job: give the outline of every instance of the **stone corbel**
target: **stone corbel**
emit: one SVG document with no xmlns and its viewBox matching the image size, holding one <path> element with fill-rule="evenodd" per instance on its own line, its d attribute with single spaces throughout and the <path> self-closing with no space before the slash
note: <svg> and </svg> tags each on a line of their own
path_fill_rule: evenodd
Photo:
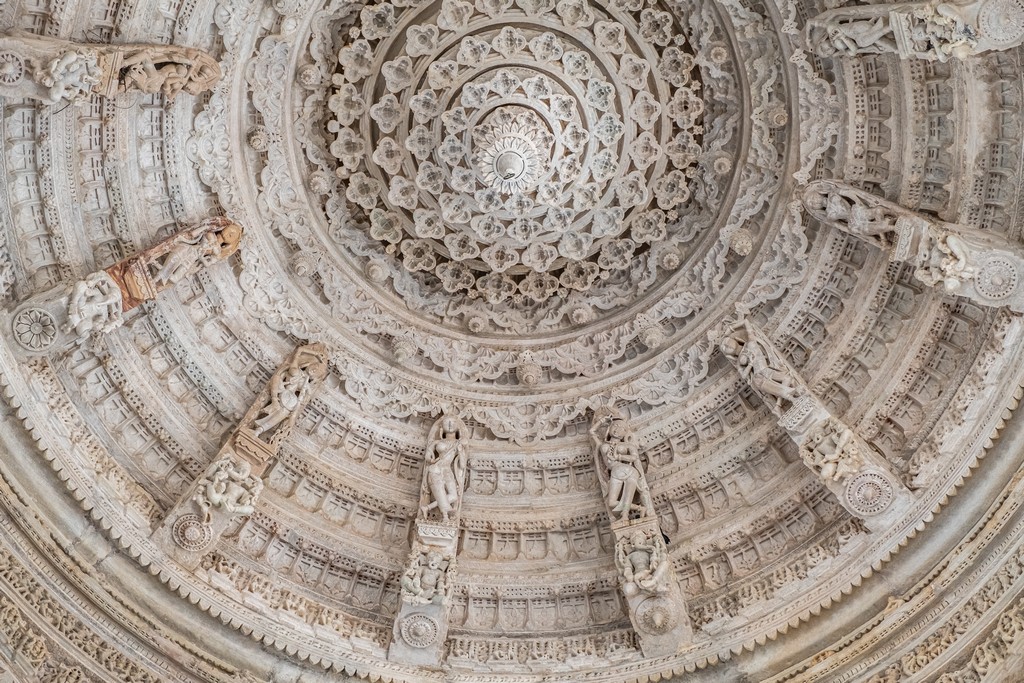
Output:
<svg viewBox="0 0 1024 683">
<path fill-rule="evenodd" d="M 961 59 L 992 50 L 1008 50 L 1024 44 L 1024 10 L 1019 3 L 1002 0 L 977 0 L 973 2 L 951 3 L 940 0 L 929 0 L 924 2 L 886 3 L 840 7 L 823 12 L 808 21 L 805 29 L 808 48 L 823 56 L 853 56 L 867 54 L 891 54 L 903 59 L 919 59 L 944 62 L 950 59 Z"/>
<path fill-rule="evenodd" d="M 456 570 L 456 557 L 468 455 L 468 429 L 461 419 L 443 414 L 432 427 L 427 442 L 419 510 L 412 550 L 401 583 L 401 603 L 394 623 L 393 638 L 387 655 L 390 660 L 412 665 L 435 668 L 442 664 L 449 623 L 452 585 Z"/>
<path fill-rule="evenodd" d="M 915 278 L 929 286 L 941 286 L 946 293 L 965 297 L 983 306 L 994 307 L 1005 306 L 1016 312 L 1024 312 L 1024 245 L 1010 241 L 1000 234 L 945 222 L 910 210 L 842 182 L 831 180 L 810 182 L 803 193 L 803 202 L 809 214 L 820 222 L 862 239 L 888 251 L 890 260 L 915 265 Z"/>
<path fill-rule="evenodd" d="M 321 343 L 299 346 L 277 370 L 202 476 L 194 482 L 167 515 L 152 537 L 155 543 L 189 569 L 194 569 L 236 518 L 251 515 L 263 487 L 262 479 L 271 458 L 275 457 L 297 418 L 327 373 L 326 349 Z"/>
<path fill-rule="evenodd" d="M 66 349 L 93 336 L 110 333 L 123 324 L 124 314 L 146 301 L 153 300 L 164 290 L 207 267 L 226 259 L 237 251 L 243 231 L 241 226 L 226 217 L 209 218 L 193 227 L 180 232 L 150 248 L 100 271 L 93 272 L 69 287 L 53 289 L 33 296 L 19 305 L 8 317 L 8 322 L 19 351 L 26 356 L 45 355 Z"/>
<path fill-rule="evenodd" d="M 654 509 L 646 477 L 629 423 L 622 414 L 612 408 L 602 408 L 595 411 L 590 432 L 598 475 L 611 522 L 616 566 L 619 572 L 620 586 L 644 656 L 650 658 L 673 655 L 692 640 L 692 631 L 681 590 L 676 579 L 659 521 Z"/>
<path fill-rule="evenodd" d="M 57 38 L 16 31 L 0 34 L 0 96 L 7 98 L 33 98 L 52 105 L 62 102 L 79 103 L 93 95 L 110 98 L 124 92 L 162 93 L 169 101 L 182 91 L 195 95 L 212 88 L 222 76 L 218 62 L 201 50 L 179 46 L 156 44 L 98 44 L 78 43 Z"/>
<path fill-rule="evenodd" d="M 821 480 L 850 514 L 862 520 L 873 532 L 887 529 L 913 502 L 912 495 L 884 458 L 830 411 L 822 401 L 814 396 L 799 374 L 778 351 L 767 337 L 749 321 L 738 322 L 719 345 L 723 353 L 766 404 L 799 448 L 800 458 Z"/>
</svg>

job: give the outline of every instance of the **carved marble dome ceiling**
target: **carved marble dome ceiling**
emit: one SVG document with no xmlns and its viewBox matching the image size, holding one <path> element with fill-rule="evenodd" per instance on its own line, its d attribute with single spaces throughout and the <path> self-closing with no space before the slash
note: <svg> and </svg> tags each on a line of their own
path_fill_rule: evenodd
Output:
<svg viewBox="0 0 1024 683">
<path fill-rule="evenodd" d="M 1011 681 L 1024 664 L 1024 436 L 1016 410 L 1024 369 L 1020 312 L 928 285 L 914 266 L 818 217 L 802 203 L 808 183 L 833 178 L 925 218 L 1020 242 L 1023 68 L 1020 48 L 937 62 L 880 54 L 820 57 L 805 42 L 807 20 L 839 4 L 817 0 L 395 0 L 368 5 L 335 0 L 9 0 L 0 7 L 0 27 L 84 43 L 171 44 L 203 49 L 220 62 L 221 81 L 199 95 L 132 92 L 55 105 L 20 97 L 1 98 L 4 157 L 0 181 L 1 417 L 0 440 L 0 681 L 427 681 L 523 683 L 565 681 Z M 643 465 L 682 609 L 664 616 L 689 631 L 672 654 L 645 655 L 615 557 L 616 538 L 589 432 L 595 416 L 613 406 L 628 423 Z M 327 373 L 265 469 L 252 509 L 231 518 L 192 565 L 178 557 L 190 537 L 163 533 L 296 346 L 318 342 L 326 348 Z M 393 653 L 393 640 L 424 635 L 399 623 L 432 426 L 441 414 L 459 417 L 468 458 L 440 665 L 426 665 Z M 202 269 L 125 314 L 118 328 L 59 345 L 37 302 L 213 216 L 227 216 L 245 228 L 238 254 Z M 892 476 L 841 487 L 808 464 L 791 428 L 721 348 L 742 319 L 776 349 L 810 395 Z M 1011 261 L 988 285 L 1018 277 Z M 882 525 L 870 519 L 893 500 Z"/>
</svg>

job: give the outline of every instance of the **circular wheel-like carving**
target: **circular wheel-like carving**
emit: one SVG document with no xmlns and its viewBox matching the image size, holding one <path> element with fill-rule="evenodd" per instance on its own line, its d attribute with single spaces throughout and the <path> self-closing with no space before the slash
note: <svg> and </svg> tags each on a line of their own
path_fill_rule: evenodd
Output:
<svg viewBox="0 0 1024 683">
<path fill-rule="evenodd" d="M 670 632 L 677 624 L 677 618 L 672 609 L 671 603 L 663 598 L 650 597 L 643 601 L 637 609 L 636 613 L 638 626 L 644 633 L 659 635 Z"/>
<path fill-rule="evenodd" d="M 403 640 L 412 647 L 425 648 L 436 643 L 439 633 L 439 626 L 436 620 L 424 614 L 413 614 L 403 619 L 400 625 L 400 630 Z"/>
<path fill-rule="evenodd" d="M 1020 41 L 1024 36 L 1024 3 L 1019 0 L 990 0 L 982 8 L 979 15 L 980 32 L 983 39 L 989 42 L 1002 45 L 1008 45 Z"/>
<path fill-rule="evenodd" d="M 12 325 L 15 338 L 21 346 L 28 350 L 36 352 L 45 350 L 51 346 L 57 337 L 57 325 L 52 315 L 46 310 L 39 308 L 29 308 L 17 313 Z"/>
<path fill-rule="evenodd" d="M 974 281 L 975 290 L 982 296 L 993 301 L 998 301 L 1008 298 L 1016 291 L 1019 281 L 1019 274 L 1016 266 L 1008 259 L 997 256 L 993 256 L 983 262 Z"/>
<path fill-rule="evenodd" d="M 851 511 L 860 516 L 872 516 L 884 512 L 892 502 L 895 494 L 891 483 L 885 476 L 876 472 L 865 472 L 854 476 L 848 483 L 846 487 L 845 496 Z"/>
<path fill-rule="evenodd" d="M 201 551 L 209 545 L 213 537 L 213 529 L 197 515 L 192 513 L 188 513 L 178 518 L 172 528 L 172 535 L 176 543 L 182 548 L 191 552 Z"/>
<path fill-rule="evenodd" d="M 338 176 L 346 181 L 345 197 L 370 235 L 423 283 L 455 296 L 464 306 L 507 326 L 510 311 L 557 309 L 551 320 L 569 315 L 570 308 L 558 302 L 595 295 L 605 281 L 613 281 L 651 250 L 662 251 L 672 226 L 688 211 L 695 165 L 702 150 L 705 104 L 692 50 L 670 12 L 622 4 L 603 7 L 573 0 L 550 7 L 524 0 L 513 2 L 445 3 L 407 11 L 389 3 L 364 8 L 353 39 L 340 50 L 328 128 L 336 135 L 330 147 Z M 652 273 L 665 264 L 656 258 Z"/>
<path fill-rule="evenodd" d="M 21 81 L 25 72 L 24 62 L 20 56 L 10 51 L 0 51 L 0 83 L 7 85 L 15 85 Z"/>
</svg>

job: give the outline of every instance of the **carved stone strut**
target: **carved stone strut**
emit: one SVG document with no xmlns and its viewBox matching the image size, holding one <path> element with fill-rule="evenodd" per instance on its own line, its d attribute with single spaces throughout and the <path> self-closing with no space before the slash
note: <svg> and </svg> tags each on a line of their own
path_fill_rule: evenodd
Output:
<svg viewBox="0 0 1024 683">
<path fill-rule="evenodd" d="M 9 317 L 11 331 L 26 355 L 40 355 L 63 349 L 95 335 L 109 333 L 124 324 L 124 314 L 146 301 L 153 300 L 164 290 L 207 267 L 226 259 L 237 251 L 243 232 L 242 226 L 224 217 L 214 217 L 176 234 L 150 248 L 100 271 L 94 272 L 67 288 L 55 288 L 31 297 L 19 305 Z"/>
<path fill-rule="evenodd" d="M 852 515 L 862 519 L 871 530 L 883 530 L 911 504 L 912 496 L 884 458 L 839 419 L 810 390 L 799 374 L 761 331 L 748 321 L 740 320 L 720 343 L 722 353 L 737 369 L 742 377 L 761 398 L 798 446 L 801 459 L 822 481 Z"/>
<path fill-rule="evenodd" d="M 915 278 L 929 286 L 941 285 L 946 293 L 966 297 L 981 305 L 992 307 L 1006 306 L 1015 311 L 1024 312 L 1024 245 L 1012 242 L 999 234 L 946 222 L 908 210 L 894 203 L 839 181 L 822 180 L 810 183 L 804 191 L 803 202 L 809 213 L 821 222 L 887 250 L 891 260 L 915 265 Z"/>
<path fill-rule="evenodd" d="M 262 477 L 270 459 L 278 454 L 281 444 L 291 431 L 297 418 L 327 373 L 326 350 L 322 343 L 297 347 L 276 371 L 201 477 L 196 480 L 168 513 L 152 537 L 155 542 L 188 569 L 195 569 L 235 518 L 251 515 L 263 487 Z M 268 416 L 273 416 L 272 424 L 265 421 Z"/>
<path fill-rule="evenodd" d="M 596 469 L 611 521 L 611 528 L 615 541 L 615 560 L 619 573 L 621 590 L 626 599 L 630 617 L 645 657 L 659 657 L 674 654 L 691 639 L 691 629 L 681 591 L 676 580 L 659 520 L 653 507 L 650 491 L 631 427 L 626 419 L 612 407 L 595 410 L 590 431 Z"/>
<path fill-rule="evenodd" d="M 1012 49 L 1024 43 L 1024 2 L 1020 0 L 981 0 L 960 3 L 930 0 L 926 2 L 916 2 L 851 6 L 828 10 L 809 20 L 805 28 L 808 46 L 822 56 L 853 56 L 867 54 L 894 54 L 904 59 L 919 59 L 944 62 L 952 58 L 961 59 L 988 51 Z"/>
<path fill-rule="evenodd" d="M 442 415 L 434 424 L 429 434 L 425 451 L 425 461 L 415 539 L 401 583 L 401 604 L 395 620 L 393 638 L 387 657 L 391 660 L 419 666 L 436 667 L 441 665 L 447 635 L 452 583 L 455 574 L 459 524 L 468 456 L 468 429 L 458 417 Z"/>
<path fill-rule="evenodd" d="M 0 74 L 0 96 L 7 98 L 33 97 L 51 105 L 64 101 L 77 104 L 92 95 L 111 97 L 124 92 L 161 93 L 170 101 L 182 91 L 195 95 L 212 88 L 221 78 L 221 70 L 216 60 L 201 50 L 180 46 L 152 44 L 96 44 L 80 43 L 18 31 L 11 31 L 0 36 L 0 52 L 4 57 Z"/>
</svg>

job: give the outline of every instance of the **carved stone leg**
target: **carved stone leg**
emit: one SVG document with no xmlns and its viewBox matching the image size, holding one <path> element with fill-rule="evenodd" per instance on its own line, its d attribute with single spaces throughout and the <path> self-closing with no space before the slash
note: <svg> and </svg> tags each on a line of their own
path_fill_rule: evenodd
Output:
<svg viewBox="0 0 1024 683">
<path fill-rule="evenodd" d="M 226 217 L 215 217 L 175 234 L 152 247 L 103 270 L 92 273 L 69 287 L 52 289 L 35 295 L 23 302 L 7 316 L 6 324 L 26 357 L 47 354 L 64 350 L 93 335 L 112 332 L 122 324 L 124 313 L 149 300 L 154 300 L 159 293 L 200 270 L 229 257 L 237 251 L 243 232 L 243 228 Z"/>
<path fill-rule="evenodd" d="M 807 466 L 818 475 L 844 508 L 852 515 L 862 520 L 870 530 L 880 532 L 889 528 L 894 521 L 903 516 L 913 501 L 913 496 L 883 457 L 841 421 L 833 417 L 823 403 L 810 395 L 796 402 L 779 420 L 799 447 L 801 456 Z"/>
<path fill-rule="evenodd" d="M 276 371 L 204 474 L 192 484 L 153 533 L 152 538 L 157 545 L 188 569 L 195 569 L 236 517 L 251 516 L 263 487 L 262 477 L 270 459 L 276 456 L 284 439 L 288 436 L 298 416 L 326 375 L 326 349 L 320 343 L 298 347 Z M 272 425 L 266 421 L 268 416 L 273 416 Z"/>
<path fill-rule="evenodd" d="M 456 417 L 443 415 L 435 422 L 428 437 L 415 539 L 401 583 L 400 606 L 393 626 L 393 637 L 388 654 L 389 660 L 417 666 L 436 668 L 442 664 L 445 652 L 452 584 L 455 574 L 462 498 L 464 490 L 468 453 L 467 441 L 468 431 L 464 423 Z"/>
<path fill-rule="evenodd" d="M 683 597 L 670 562 L 657 517 L 612 523 L 611 528 L 615 539 L 616 561 L 619 566 L 622 591 L 626 599 L 630 618 L 639 639 L 641 650 L 646 658 L 656 658 L 675 654 L 683 644 L 691 640 L 692 632 Z"/>
</svg>

